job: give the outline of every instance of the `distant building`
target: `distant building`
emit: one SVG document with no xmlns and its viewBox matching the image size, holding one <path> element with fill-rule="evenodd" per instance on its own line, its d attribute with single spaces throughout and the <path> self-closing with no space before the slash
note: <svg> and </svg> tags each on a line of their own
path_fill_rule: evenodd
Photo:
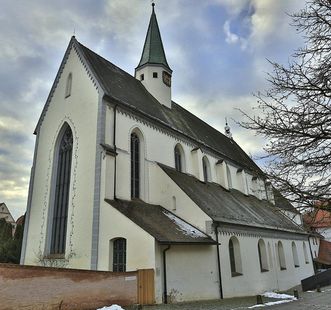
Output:
<svg viewBox="0 0 331 310">
<path fill-rule="evenodd" d="M 155 270 L 155 298 L 158 303 L 168 300 L 177 301 L 253 295 L 269 290 L 285 290 L 299 284 L 301 280 L 313 274 L 313 266 L 308 243 L 308 235 L 300 225 L 300 215 L 285 199 L 273 194 L 272 187 L 261 170 L 232 138 L 227 127 L 225 136 L 171 99 L 172 71 L 167 61 L 155 13 L 153 9 L 142 53 L 134 77 L 83 45 L 72 37 L 36 128 L 36 147 L 31 177 L 21 260 L 22 264 L 51 266 L 109 271 L 127 271 L 149 268 Z"/>
<path fill-rule="evenodd" d="M 14 233 L 16 225 L 16 223 L 8 208 L 4 202 L 0 203 L 0 219 L 5 219 L 7 223 L 10 223 L 12 225 L 13 229 L 13 233 Z"/>
<path fill-rule="evenodd" d="M 331 212 L 324 210 L 321 208 L 317 208 L 303 215 L 303 217 L 305 226 L 311 234 L 309 240 L 313 258 L 317 269 L 330 268 L 331 266 Z"/>
</svg>

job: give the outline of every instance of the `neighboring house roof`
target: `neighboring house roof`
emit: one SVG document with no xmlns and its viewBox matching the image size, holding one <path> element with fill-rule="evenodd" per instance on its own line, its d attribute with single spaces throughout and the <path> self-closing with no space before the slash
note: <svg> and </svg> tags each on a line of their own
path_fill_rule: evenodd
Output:
<svg viewBox="0 0 331 310">
<path fill-rule="evenodd" d="M 325 210 L 320 209 L 316 209 L 311 212 L 304 214 L 303 217 L 305 224 L 312 229 L 323 228 L 331 227 L 331 213 Z"/>
<path fill-rule="evenodd" d="M 291 212 L 297 214 L 301 214 L 283 195 L 277 190 L 274 187 L 273 192 L 274 196 L 275 204 L 276 207 L 282 209 L 282 210 Z"/>
<path fill-rule="evenodd" d="M 245 167 L 252 171 L 261 175 L 263 174 L 259 167 L 253 161 L 239 146 L 234 140 L 230 139 L 173 101 L 171 109 L 159 103 L 146 89 L 141 82 L 129 74 L 81 44 L 73 37 L 74 42 L 80 49 L 85 58 L 105 92 L 111 99 L 134 111 L 139 115 L 145 116 L 157 123 L 161 126 L 165 126 L 182 134 L 191 139 L 201 147 L 207 147 L 218 153 L 221 157 L 234 162 L 241 167 Z"/>
<path fill-rule="evenodd" d="M 214 240 L 206 234 L 192 225 L 177 216 L 173 213 L 158 205 L 148 204 L 140 200 L 136 200 L 128 201 L 116 199 L 116 200 L 106 200 L 105 201 L 131 220 L 161 243 L 166 244 L 217 244 Z"/>
<path fill-rule="evenodd" d="M 318 257 L 314 259 L 316 261 L 323 264 L 327 265 L 331 265 L 331 242 L 323 240 L 320 240 L 319 251 Z"/>
<path fill-rule="evenodd" d="M 215 183 L 205 183 L 190 175 L 176 171 L 176 170 L 162 164 L 158 164 L 165 172 L 203 211 L 215 221 L 220 222 L 257 227 L 287 231 L 306 234 L 304 230 L 285 216 L 272 204 L 265 200 L 260 200 L 254 196 L 250 195 L 248 196 L 235 189 L 227 190 Z"/>
<path fill-rule="evenodd" d="M 154 8 L 154 4 L 151 16 L 145 41 L 141 58 L 139 63 L 137 69 L 142 66 L 146 64 L 153 64 L 162 65 L 171 71 L 171 70 L 167 62 L 160 33 Z"/>
<path fill-rule="evenodd" d="M 15 224 L 15 221 L 10 212 L 8 208 L 5 203 L 1 202 L 3 203 L 0 203 L 0 219 L 3 218 L 7 221 L 6 222 L 13 224 Z"/>
</svg>

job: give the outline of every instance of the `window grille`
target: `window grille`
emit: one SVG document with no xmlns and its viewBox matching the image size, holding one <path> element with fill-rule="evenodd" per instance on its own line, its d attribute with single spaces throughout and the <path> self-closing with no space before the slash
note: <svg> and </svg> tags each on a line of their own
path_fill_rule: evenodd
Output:
<svg viewBox="0 0 331 310">
<path fill-rule="evenodd" d="M 131 136 L 131 198 L 139 198 L 140 194 L 140 141 L 137 135 L 138 134 L 132 133 Z"/>
<path fill-rule="evenodd" d="M 122 238 L 120 238 L 113 241 L 113 271 L 116 272 L 125 272 L 126 270 L 126 239 Z"/>
</svg>

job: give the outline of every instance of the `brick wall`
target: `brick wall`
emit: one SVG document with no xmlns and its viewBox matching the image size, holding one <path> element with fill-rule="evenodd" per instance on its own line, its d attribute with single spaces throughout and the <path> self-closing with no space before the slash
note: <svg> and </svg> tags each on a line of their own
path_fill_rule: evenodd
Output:
<svg viewBox="0 0 331 310">
<path fill-rule="evenodd" d="M 92 309 L 116 303 L 123 306 L 137 304 L 137 290 L 138 272 L 132 272 L 120 273 L 53 268 L 30 266 L 24 266 L 5 264 L 0 264 L 0 310 L 19 309 L 29 310 L 68 309 Z"/>
</svg>

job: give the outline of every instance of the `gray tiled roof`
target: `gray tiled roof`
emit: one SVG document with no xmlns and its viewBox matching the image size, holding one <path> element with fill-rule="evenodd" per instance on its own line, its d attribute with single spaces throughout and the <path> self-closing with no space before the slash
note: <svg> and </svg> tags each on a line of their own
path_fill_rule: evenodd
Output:
<svg viewBox="0 0 331 310">
<path fill-rule="evenodd" d="M 179 172 L 174 169 L 164 165 L 158 164 L 165 172 L 203 211 L 215 221 L 220 222 L 257 227 L 275 229 L 283 231 L 289 231 L 299 233 L 305 233 L 303 229 L 286 217 L 274 206 L 266 200 L 260 200 L 254 196 L 248 196 L 235 189 L 227 190 L 215 183 L 205 183 L 192 176 Z"/>
<path fill-rule="evenodd" d="M 139 226 L 156 239 L 158 242 L 166 244 L 217 244 L 214 240 L 203 232 L 175 215 L 175 214 L 158 205 L 148 204 L 140 200 L 136 200 L 128 201 L 116 199 L 116 200 L 105 200 L 112 206 Z"/>
<path fill-rule="evenodd" d="M 165 126 L 193 140 L 196 145 L 203 148 L 209 148 L 218 153 L 220 157 L 223 157 L 236 163 L 241 167 L 245 167 L 259 174 L 262 174 L 261 170 L 239 146 L 236 142 L 230 139 L 173 101 L 171 110 L 159 103 L 145 88 L 142 83 L 129 74 L 81 44 L 74 39 L 106 93 L 110 98 L 120 103 L 124 106 L 138 113 L 140 113 L 157 123 L 161 126 Z"/>
</svg>

